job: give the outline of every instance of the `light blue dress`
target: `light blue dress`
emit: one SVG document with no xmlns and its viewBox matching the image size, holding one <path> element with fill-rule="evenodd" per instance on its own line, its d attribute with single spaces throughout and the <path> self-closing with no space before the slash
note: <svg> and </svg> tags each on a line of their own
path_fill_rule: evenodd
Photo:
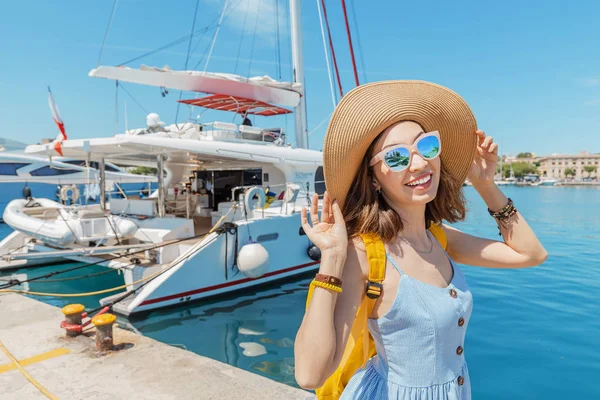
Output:
<svg viewBox="0 0 600 400">
<path fill-rule="evenodd" d="M 377 355 L 369 360 L 366 367 L 357 371 L 344 390 L 341 399 L 347 400 L 370 399 L 431 400 L 471 400 L 470 380 L 464 356 L 464 344 L 465 334 L 472 310 L 472 297 L 463 274 L 459 267 L 449 258 L 454 273 L 451 282 L 446 289 L 427 284 L 405 274 L 388 254 L 388 259 L 401 275 L 397 295 L 391 308 L 386 314 L 378 318 L 369 320 L 369 328 L 377 348 Z"/>
</svg>

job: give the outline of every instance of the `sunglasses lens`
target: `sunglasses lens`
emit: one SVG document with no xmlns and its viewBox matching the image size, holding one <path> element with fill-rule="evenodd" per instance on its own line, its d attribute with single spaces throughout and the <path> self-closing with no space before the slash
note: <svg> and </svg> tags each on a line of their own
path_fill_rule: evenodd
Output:
<svg viewBox="0 0 600 400">
<path fill-rule="evenodd" d="M 385 154 L 384 158 L 385 162 L 389 168 L 393 171 L 398 172 L 403 170 L 409 165 L 410 159 L 410 154 L 408 150 L 404 148 L 398 148 L 389 151 Z"/>
<path fill-rule="evenodd" d="M 426 159 L 433 159 L 439 154 L 440 150 L 440 143 L 439 139 L 435 136 L 428 136 L 419 141 L 417 145 L 417 148 L 422 157 Z"/>
</svg>

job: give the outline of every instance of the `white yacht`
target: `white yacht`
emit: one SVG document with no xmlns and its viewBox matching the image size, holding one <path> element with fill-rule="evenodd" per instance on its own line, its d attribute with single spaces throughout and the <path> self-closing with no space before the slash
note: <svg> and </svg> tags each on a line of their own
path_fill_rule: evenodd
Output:
<svg viewBox="0 0 600 400">
<path fill-rule="evenodd" d="M 22 151 L 0 151 L 0 191 L 2 195 L 0 199 L 0 217 L 2 216 L 8 203 L 14 199 L 43 198 L 50 199 L 67 205 L 76 204 L 82 205 L 99 203 L 100 192 L 97 184 L 98 168 L 98 163 L 92 160 L 88 165 L 85 160 L 63 157 L 42 157 L 23 153 Z M 147 176 L 129 173 L 125 170 L 111 163 L 106 163 L 105 168 L 106 174 L 107 196 L 112 197 L 125 197 L 131 195 L 150 195 L 157 187 L 157 180 L 155 176 Z"/>
<path fill-rule="evenodd" d="M 16 231 L 0 243 L 1 268 L 12 268 L 22 262 L 40 264 L 45 259 L 61 258 L 85 262 L 97 262 L 106 267 L 121 270 L 124 284 L 99 302 L 103 305 L 111 305 L 113 311 L 125 315 L 235 291 L 316 270 L 320 261 L 320 252 L 309 240 L 301 228 L 300 209 L 309 205 L 311 195 L 324 193 L 321 152 L 307 149 L 307 139 L 301 46 L 299 42 L 300 18 L 296 1 L 291 0 L 294 83 L 277 82 L 267 78 L 248 79 L 231 75 L 155 68 L 100 67 L 91 71 L 90 76 L 208 94 L 181 102 L 189 105 L 250 115 L 280 115 L 294 112 L 295 121 L 296 147 L 289 145 L 287 133 L 283 128 L 242 125 L 220 121 L 166 125 L 157 123 L 152 130 L 131 130 L 113 137 L 70 140 L 61 143 L 64 156 L 98 162 L 100 183 L 106 179 L 106 163 L 156 166 L 159 189 L 150 197 L 139 198 L 132 196 L 88 207 L 61 207 L 44 204 L 26 209 L 21 203 L 12 204 L 12 210 L 28 223 L 12 224 Z M 29 145 L 26 153 L 42 157 L 54 154 L 53 145 Z M 49 223 L 61 228 L 58 234 L 30 228 Z"/>
</svg>

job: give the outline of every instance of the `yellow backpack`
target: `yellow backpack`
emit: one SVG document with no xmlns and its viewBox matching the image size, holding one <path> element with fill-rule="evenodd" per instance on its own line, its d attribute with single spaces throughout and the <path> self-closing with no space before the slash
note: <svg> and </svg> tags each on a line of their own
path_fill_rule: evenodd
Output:
<svg viewBox="0 0 600 400">
<path fill-rule="evenodd" d="M 377 234 L 360 234 L 365 245 L 367 257 L 370 265 L 368 282 L 366 288 L 366 293 L 360 305 L 352 327 L 344 353 L 339 365 L 335 371 L 325 382 L 322 386 L 315 390 L 318 400 L 338 400 L 346 385 L 357 370 L 365 366 L 366 362 L 376 354 L 376 348 L 372 337 L 368 329 L 368 319 L 382 290 L 382 283 L 385 277 L 386 263 L 386 254 L 384 244 Z M 431 223 L 429 230 L 445 250 L 447 246 L 447 240 L 442 227 Z M 314 287 L 310 286 L 307 297 L 306 308 L 309 304 Z"/>
</svg>

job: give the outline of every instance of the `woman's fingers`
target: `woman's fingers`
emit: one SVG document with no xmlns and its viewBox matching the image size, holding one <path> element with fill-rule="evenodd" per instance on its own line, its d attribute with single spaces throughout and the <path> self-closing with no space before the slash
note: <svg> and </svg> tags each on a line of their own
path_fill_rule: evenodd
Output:
<svg viewBox="0 0 600 400">
<path fill-rule="evenodd" d="M 304 231 L 304 232 L 308 234 L 308 233 L 312 228 L 309 223 L 308 220 L 307 214 L 307 210 L 304 206 L 301 211 L 301 224 Z"/>
<path fill-rule="evenodd" d="M 336 224 L 345 224 L 344 218 L 340 207 L 338 202 L 334 201 L 332 208 L 333 212 L 334 220 Z"/>
<path fill-rule="evenodd" d="M 311 206 L 311 219 L 313 226 L 319 223 L 318 208 L 318 196 L 315 192 L 312 197 Z"/>
<path fill-rule="evenodd" d="M 493 137 L 491 136 L 487 136 L 483 141 L 483 142 L 481 145 L 482 148 L 486 149 L 490 148 L 489 147 L 493 142 Z"/>
<path fill-rule="evenodd" d="M 478 138 L 478 145 L 481 145 L 486 136 L 483 130 L 478 130 L 475 132 Z"/>
<path fill-rule="evenodd" d="M 324 193 L 324 194 L 321 213 L 321 222 L 328 223 L 332 222 L 331 221 L 330 215 L 331 209 L 330 200 L 327 192 Z"/>
</svg>

